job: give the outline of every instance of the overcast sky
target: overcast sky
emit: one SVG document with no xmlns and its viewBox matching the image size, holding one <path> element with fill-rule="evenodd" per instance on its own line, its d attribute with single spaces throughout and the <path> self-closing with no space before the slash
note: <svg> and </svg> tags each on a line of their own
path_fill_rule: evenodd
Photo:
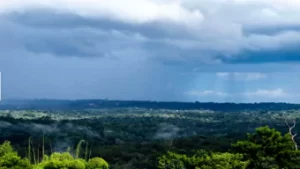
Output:
<svg viewBox="0 0 300 169">
<path fill-rule="evenodd" d="M 300 103 L 300 92 L 299 88 L 300 80 L 300 0 L 294 0 L 25 0 L 0 0 L 0 72 L 2 72 L 2 99 L 21 98 L 96 99 L 94 98 L 176 101 L 207 101 L 230 102 L 263 102 L 267 101 Z"/>
</svg>

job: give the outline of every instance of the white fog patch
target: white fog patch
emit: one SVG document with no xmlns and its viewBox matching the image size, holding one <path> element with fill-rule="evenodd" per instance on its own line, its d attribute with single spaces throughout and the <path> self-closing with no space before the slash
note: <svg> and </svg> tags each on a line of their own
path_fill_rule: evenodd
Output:
<svg viewBox="0 0 300 169">
<path fill-rule="evenodd" d="M 172 124 L 163 123 L 158 126 L 159 128 L 154 137 L 156 139 L 172 139 L 178 137 L 178 133 L 180 130 L 180 128 Z"/>
</svg>

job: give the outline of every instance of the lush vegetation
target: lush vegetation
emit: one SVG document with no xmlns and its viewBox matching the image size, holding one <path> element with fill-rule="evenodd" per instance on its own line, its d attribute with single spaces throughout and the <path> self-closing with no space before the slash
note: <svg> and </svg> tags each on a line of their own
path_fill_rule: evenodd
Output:
<svg viewBox="0 0 300 169">
<path fill-rule="evenodd" d="M 233 149 L 229 152 L 208 152 L 201 150 L 196 152 L 194 155 L 190 156 L 169 152 L 165 155 L 159 157 L 159 161 L 158 168 L 163 169 L 169 168 L 170 169 L 194 169 L 198 168 L 207 169 L 273 169 L 293 169 L 300 168 L 300 152 L 295 147 L 290 134 L 281 135 L 281 133 L 277 131 L 266 126 L 266 127 L 257 128 L 255 134 L 248 134 L 247 140 L 239 141 L 231 146 Z"/>
<path fill-rule="evenodd" d="M 108 163 L 104 159 L 100 158 L 85 159 L 77 157 L 75 158 L 68 152 L 60 153 L 56 153 L 56 152 L 52 154 L 48 157 L 47 155 L 43 155 L 40 161 L 39 156 L 33 155 L 34 159 L 31 159 L 31 147 L 29 143 L 28 152 L 28 156 L 25 158 L 21 158 L 13 149 L 9 141 L 5 141 L 0 147 L 0 168 L 3 169 L 108 169 L 109 167 Z M 32 153 L 34 154 L 34 149 L 32 149 Z"/>
<path fill-rule="evenodd" d="M 99 108 L 98 102 L 81 101 L 78 106 L 75 102 L 49 103 L 45 101 L 41 101 L 36 104 L 24 104 L 18 103 L 19 107 L 12 104 L 0 105 L 0 142 L 6 144 L 8 139 L 14 148 L 9 155 L 1 155 L 1 165 L 8 157 L 14 159 L 16 165 L 45 168 L 52 163 L 57 168 L 71 168 L 75 166 L 89 168 L 108 163 L 111 169 L 121 169 L 126 168 L 137 169 L 172 168 L 250 168 L 300 168 L 298 162 L 298 152 L 293 141 L 299 142 L 297 137 L 291 136 L 288 128 L 292 128 L 292 133 L 300 130 L 299 125 L 292 126 L 294 120 L 298 121 L 300 117 L 300 112 L 297 108 L 298 105 L 280 104 L 271 103 L 267 104 L 254 104 L 246 105 L 244 109 L 238 104 L 219 104 L 209 103 L 208 107 L 212 105 L 217 106 L 214 110 L 208 109 L 174 109 L 179 106 L 174 103 L 173 108 L 164 109 L 160 107 L 146 108 L 148 102 L 135 103 L 129 102 L 122 103 L 112 102 L 122 106 L 109 107 L 110 102 L 105 102 L 106 108 Z M 144 106 L 126 107 L 127 104 L 143 105 Z M 217 111 L 227 105 L 235 107 Z M 150 103 L 160 105 L 169 105 L 169 103 Z M 202 104 L 193 102 L 192 105 Z M 67 108 L 61 108 L 68 104 Z M 52 105 L 53 109 L 48 108 Z M 187 105 L 183 103 L 179 105 Z"/>
<path fill-rule="evenodd" d="M 240 169 L 293 169 L 300 168 L 300 152 L 297 148 L 297 146 L 291 137 L 291 133 L 283 135 L 279 132 L 266 126 L 264 127 L 257 128 L 255 134 L 248 134 L 247 139 L 233 144 L 231 152 L 210 152 L 203 150 L 197 150 L 196 153 L 191 156 L 169 152 L 166 154 L 158 157 L 157 169 L 162 169 Z M 72 156 L 70 152 L 59 153 L 55 152 L 49 156 L 42 154 L 42 159 L 40 160 L 40 156 L 34 154 L 34 148 L 31 149 L 31 139 L 29 139 L 27 158 L 21 158 L 13 149 L 9 142 L 4 142 L 0 147 L 0 168 L 7 169 L 11 168 L 18 169 L 108 169 L 109 167 L 108 163 L 103 159 L 98 157 L 89 159 L 88 154 L 88 146 L 86 146 L 85 154 L 85 158 L 80 158 L 80 150 L 81 144 L 85 142 L 82 139 L 78 144 L 74 156 Z M 34 155 L 32 160 L 31 151 Z"/>
</svg>

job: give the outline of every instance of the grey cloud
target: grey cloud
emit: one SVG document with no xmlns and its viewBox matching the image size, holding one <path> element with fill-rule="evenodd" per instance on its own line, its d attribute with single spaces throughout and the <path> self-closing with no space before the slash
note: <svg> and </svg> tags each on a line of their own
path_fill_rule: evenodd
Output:
<svg viewBox="0 0 300 169">
<path fill-rule="evenodd" d="M 188 34 L 183 33 L 184 29 L 181 29 L 171 23 L 160 21 L 154 21 L 142 24 L 133 24 L 112 20 L 105 18 L 89 18 L 74 14 L 70 13 L 58 13 L 54 11 L 48 10 L 41 11 L 39 10 L 32 11 L 28 11 L 24 13 L 20 13 L 16 12 L 7 14 L 2 16 L 16 23 L 24 25 L 38 29 L 53 29 L 54 31 L 60 29 L 88 28 L 98 29 L 106 31 L 116 30 L 124 32 L 137 32 L 148 38 L 160 39 L 165 38 L 187 38 Z M 190 39 L 194 36 L 189 36 Z"/>
<path fill-rule="evenodd" d="M 57 29 L 45 28 L 36 28 L 20 24 L 17 22 L 13 22 L 9 19 L 0 17 L 2 26 L 0 29 L 0 34 L 3 34 L 0 44 L 3 47 L 7 50 L 13 50 L 17 47 L 23 50 L 27 50 L 28 52 L 40 54 L 51 54 L 57 56 L 67 56 L 90 57 L 108 57 L 117 58 L 114 54 L 115 51 L 122 51 L 127 48 L 139 50 L 140 46 L 144 39 L 138 33 L 126 32 L 122 32 L 113 29 L 107 30 L 88 28 Z"/>
<path fill-rule="evenodd" d="M 25 43 L 25 47 L 28 51 L 39 54 L 42 53 L 49 53 L 54 54 L 57 56 L 72 56 L 89 57 L 93 57 L 98 56 L 96 57 L 101 57 L 105 56 L 105 53 L 101 52 L 102 51 L 96 52 L 92 50 L 96 50 L 92 48 L 88 49 L 88 46 L 81 46 L 83 45 L 78 43 L 76 44 L 72 44 L 72 42 L 68 42 L 67 40 L 57 39 L 46 39 L 44 40 L 39 41 L 41 42 L 34 41 Z"/>
<path fill-rule="evenodd" d="M 13 39 L 16 43 L 18 42 L 21 47 L 24 42 L 23 47 L 27 51 L 38 54 L 48 53 L 56 56 L 105 57 L 128 59 L 140 59 L 144 58 L 151 61 L 157 61 L 163 63 L 170 64 L 186 62 L 192 62 L 189 60 L 197 60 L 198 63 L 207 62 L 214 53 L 208 49 L 186 49 L 181 47 L 182 43 L 171 43 L 173 38 L 180 38 L 178 41 L 189 38 L 187 37 L 183 38 L 184 33 L 179 33 L 175 34 L 183 37 L 176 37 L 168 38 L 168 36 L 162 36 L 164 33 L 155 30 L 155 26 L 148 28 L 153 31 L 153 33 L 157 32 L 160 34 L 153 36 L 140 30 L 146 31 L 143 27 L 124 31 L 122 26 L 116 24 L 112 27 L 106 29 L 101 27 L 94 27 L 90 25 L 86 27 L 67 27 L 56 25 L 57 27 L 52 27 L 39 22 L 32 19 L 25 24 L 19 24 L 27 21 L 27 16 L 24 20 L 21 15 L 16 18 L 13 13 L 13 21 L 9 20 L 11 18 L 6 16 L 6 22 L 2 25 L 9 27 L 5 31 L 12 32 L 16 32 Z M 45 23 L 52 23 L 56 20 L 64 20 L 64 15 L 55 17 L 53 22 L 44 21 Z M 29 19 L 36 16 L 43 17 L 43 12 L 42 14 L 30 15 Z M 67 24 L 69 19 L 67 16 L 66 22 Z M 37 22 L 38 26 L 32 24 Z M 200 54 L 205 56 L 200 57 L 198 55 Z M 143 26 L 147 29 L 147 24 Z M 74 15 L 70 15 L 75 19 Z M 163 39 L 167 37 L 167 41 Z M 81 21 L 77 23 L 80 25 Z M 107 25 L 105 22 L 103 25 Z M 162 28 L 160 31 L 164 31 Z M 155 39 L 159 37 L 161 39 Z M 65 23 L 61 21 L 60 23 Z"/>
<path fill-rule="evenodd" d="M 285 11 L 280 18 L 270 18 L 265 12 L 261 12 L 263 8 L 269 8 L 269 5 L 253 4 L 234 4 L 230 1 L 223 2 L 211 0 L 199 3 L 199 1 L 187 0 L 181 4 L 181 7 L 198 10 L 203 13 L 204 19 L 201 24 L 184 22 L 183 24 L 162 19 L 147 20 L 147 22 L 131 22 L 126 19 L 112 19 L 107 15 L 93 17 L 81 15 L 73 11 L 27 9 L 22 12 L 10 12 L 0 15 L 0 70 L 2 74 L 3 98 L 65 98 L 69 99 L 92 98 L 169 100 L 184 100 L 183 92 L 190 90 L 202 72 L 247 72 L 258 71 L 263 72 L 298 71 L 299 51 L 300 34 L 295 17 L 289 17 Z M 239 84 L 231 84 L 232 89 Z M 205 83 L 205 79 L 199 78 L 203 81 L 197 83 Z M 292 63 L 286 66 L 280 63 Z M 282 26 L 273 27 L 277 23 Z M 288 21 L 281 20 L 286 17 Z"/>
<path fill-rule="evenodd" d="M 126 57 L 152 60 L 172 65 L 181 65 L 193 63 L 200 65 L 204 63 L 218 63 L 222 61 L 239 59 L 241 54 L 247 51 L 259 50 L 264 51 L 271 49 L 287 50 L 288 45 L 296 45 L 299 41 L 300 34 L 297 29 L 288 32 L 283 25 L 281 32 L 277 32 L 273 34 L 258 34 L 256 32 L 264 33 L 264 29 L 260 32 L 257 27 L 255 31 L 247 30 L 247 26 L 234 20 L 224 19 L 220 16 L 224 11 L 220 10 L 218 14 L 207 14 L 206 17 L 198 31 L 194 32 L 189 31 L 178 25 L 174 25 L 158 21 L 139 24 L 131 24 L 105 18 L 100 19 L 84 17 L 75 14 L 67 13 L 58 13 L 54 11 L 47 10 L 43 11 L 37 10 L 23 13 L 12 13 L 2 16 L 4 28 L 7 23 L 14 31 L 14 38 L 19 44 L 23 43 L 25 49 L 34 53 L 49 53 L 58 56 L 71 56 L 102 57 L 121 58 L 126 59 Z M 5 30 L 8 31 L 13 32 L 8 29 Z M 127 54 L 122 52 L 130 52 Z M 230 10 L 225 8 L 225 11 Z M 138 57 L 133 55 L 139 55 Z"/>
<path fill-rule="evenodd" d="M 257 28 L 258 27 L 250 27 L 252 26 L 245 27 L 243 28 L 245 35 L 257 34 L 261 34 L 266 35 L 273 36 L 279 33 L 283 33 L 289 31 L 295 31 L 300 32 L 300 24 L 296 24 L 292 25 L 281 25 L 265 26 Z"/>
<path fill-rule="evenodd" d="M 255 51 L 246 51 L 236 57 L 228 58 L 221 57 L 221 58 L 224 63 L 237 64 L 253 64 L 272 63 L 294 63 L 300 62 L 300 50 L 297 48 L 287 48 L 289 49 L 279 50 L 259 51 L 253 52 Z M 285 71 L 281 69 L 277 71 L 275 68 L 274 72 L 281 71 Z"/>
</svg>

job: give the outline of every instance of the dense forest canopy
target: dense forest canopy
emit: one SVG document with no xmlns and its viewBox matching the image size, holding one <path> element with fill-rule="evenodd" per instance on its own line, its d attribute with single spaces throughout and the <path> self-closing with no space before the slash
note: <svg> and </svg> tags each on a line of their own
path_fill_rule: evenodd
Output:
<svg viewBox="0 0 300 169">
<path fill-rule="evenodd" d="M 232 144 L 232 149 L 227 152 L 215 152 L 199 149 L 193 153 L 193 155 L 180 154 L 169 151 L 157 157 L 157 162 L 152 166 L 159 169 L 242 169 L 259 169 L 263 168 L 268 169 L 293 169 L 300 168 L 300 151 L 294 147 L 294 143 L 291 139 L 291 132 L 283 135 L 280 132 L 265 126 L 256 129 L 255 133 L 248 135 L 246 140 L 242 140 Z M 109 164 L 103 159 L 98 157 L 90 158 L 88 145 L 83 139 L 78 143 L 75 150 L 72 155 L 70 147 L 66 152 L 61 153 L 55 152 L 48 156 L 44 153 L 44 139 L 43 137 L 42 151 L 40 155 L 39 147 L 34 148 L 31 143 L 33 143 L 29 137 L 26 157 L 22 158 L 18 154 L 11 146 L 10 142 L 6 141 L 0 146 L 0 168 L 7 169 L 11 168 L 14 169 L 109 169 Z M 83 142 L 86 146 L 84 157 L 79 156 Z M 127 165 L 120 168 L 128 168 L 128 163 Z M 147 166 L 139 166 L 143 168 Z"/>
<path fill-rule="evenodd" d="M 1 103 L 0 118 L 0 143 L 12 145 L 14 151 L 1 159 L 7 160 L 14 159 L 16 164 L 42 168 L 49 164 L 57 164 L 57 168 L 71 168 L 75 164 L 84 168 L 88 168 L 89 159 L 98 159 L 102 165 L 108 163 L 111 169 L 124 169 L 128 168 L 135 169 L 174 169 L 178 168 L 193 169 L 197 168 L 220 169 L 243 168 L 247 169 L 276 168 L 298 168 L 298 152 L 294 145 L 300 141 L 296 134 L 300 127 L 297 123 L 300 119 L 300 111 L 295 104 L 275 103 L 241 104 L 227 103 L 181 103 L 130 101 L 87 100 L 73 101 L 46 100 L 34 100 L 28 101 L 10 102 L 6 101 Z M 178 108 L 187 105 L 202 106 L 202 108 Z M 99 162 L 95 161 L 90 162 L 97 166 Z M 0 165 L 9 165 L 4 162 L 0 161 Z M 209 109 L 210 106 L 216 106 L 216 109 Z M 47 156 L 44 161 L 43 154 Z M 233 107 L 226 108 L 229 104 Z M 75 151 L 80 147 L 81 151 Z"/>
</svg>

